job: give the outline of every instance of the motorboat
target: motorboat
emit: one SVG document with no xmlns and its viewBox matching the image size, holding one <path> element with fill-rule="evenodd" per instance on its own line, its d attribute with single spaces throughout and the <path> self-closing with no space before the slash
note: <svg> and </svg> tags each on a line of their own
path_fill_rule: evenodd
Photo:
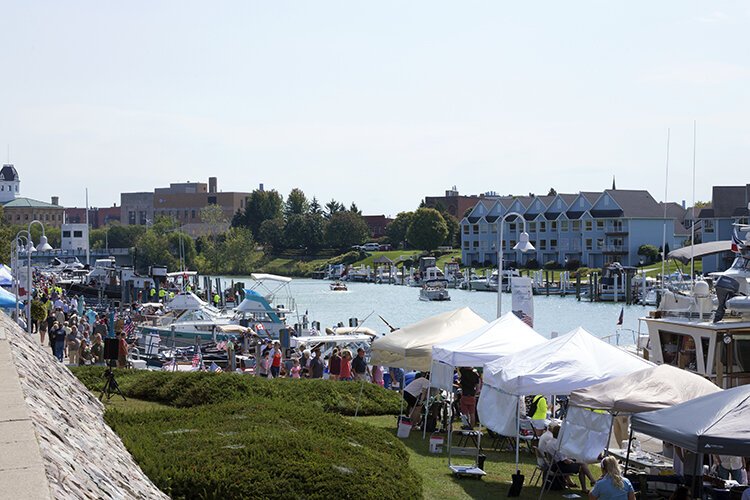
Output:
<svg viewBox="0 0 750 500">
<path fill-rule="evenodd" d="M 329 287 L 331 291 L 348 291 L 348 288 L 346 284 L 340 281 L 336 281 L 336 282 L 330 284 Z"/>
<path fill-rule="evenodd" d="M 123 295 L 123 285 L 125 284 L 135 290 L 141 290 L 156 287 L 152 278 L 141 276 L 131 267 L 120 267 L 116 265 L 114 257 L 96 259 L 93 268 L 84 274 L 84 270 L 80 269 L 74 270 L 68 279 L 58 281 L 59 285 L 67 289 L 69 293 L 78 294 L 88 297 L 101 297 L 115 299 L 121 299 Z"/>
<path fill-rule="evenodd" d="M 407 283 L 409 286 L 416 287 L 422 287 L 427 282 L 435 280 L 445 280 L 445 274 L 436 265 L 436 257 L 420 257 L 418 271 L 410 273 Z"/>
<path fill-rule="evenodd" d="M 419 300 L 424 301 L 450 301 L 450 296 L 446 287 L 447 283 L 447 280 L 441 280 L 437 279 L 425 282 L 420 291 Z"/>
<path fill-rule="evenodd" d="M 716 279 L 713 290 L 708 281 L 696 280 L 689 291 L 672 288 L 661 289 L 662 296 L 657 308 L 640 321 L 646 326 L 648 335 L 647 356 L 656 363 L 663 363 L 689 370 L 709 378 L 721 387 L 729 387 L 750 382 L 750 261 L 750 249 L 745 243 L 729 269 L 721 273 L 712 273 L 712 277 Z"/>
<path fill-rule="evenodd" d="M 495 269 L 490 275 L 482 277 L 477 277 L 468 281 L 468 289 L 476 291 L 488 291 L 497 292 L 498 288 L 498 273 Z M 514 269 L 512 270 L 503 270 L 503 275 L 502 284 L 503 290 L 510 290 L 510 280 L 515 277 L 520 277 L 519 271 Z"/>
</svg>

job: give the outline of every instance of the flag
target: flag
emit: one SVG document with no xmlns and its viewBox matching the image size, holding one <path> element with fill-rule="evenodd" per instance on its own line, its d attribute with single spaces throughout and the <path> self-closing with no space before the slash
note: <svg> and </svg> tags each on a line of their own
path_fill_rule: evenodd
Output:
<svg viewBox="0 0 750 500">
<path fill-rule="evenodd" d="M 735 253 L 740 253 L 740 250 L 744 245 L 741 239 L 738 237 L 736 228 L 734 228 L 731 240 L 731 251 Z"/>
<path fill-rule="evenodd" d="M 265 328 L 263 324 L 261 323 L 257 323 L 255 326 L 256 332 L 259 332 L 265 330 Z"/>
<path fill-rule="evenodd" d="M 526 324 L 530 327 L 534 328 L 533 327 L 533 318 L 529 315 L 520 310 L 513 311 L 513 313 Z"/>
<path fill-rule="evenodd" d="M 221 373 L 223 370 L 214 362 L 212 362 L 208 370 L 210 372 L 217 373 Z"/>
<path fill-rule="evenodd" d="M 128 318 L 125 323 L 123 327 L 123 332 L 127 335 L 131 335 L 135 329 L 135 323 L 129 318 Z"/>
<path fill-rule="evenodd" d="M 623 325 L 624 315 L 624 307 L 622 307 L 619 316 L 617 323 L 618 326 Z"/>
<path fill-rule="evenodd" d="M 201 357 L 199 353 L 197 353 L 193 356 L 192 361 L 192 366 L 193 368 L 197 368 L 200 366 L 201 362 Z"/>
</svg>

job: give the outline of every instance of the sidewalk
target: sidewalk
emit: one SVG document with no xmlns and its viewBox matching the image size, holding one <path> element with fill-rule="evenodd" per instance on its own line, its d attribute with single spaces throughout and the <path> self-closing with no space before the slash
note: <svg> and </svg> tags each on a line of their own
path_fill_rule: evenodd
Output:
<svg viewBox="0 0 750 500">
<path fill-rule="evenodd" d="M 38 441 L 21 388 L 17 371 L 11 355 L 5 326 L 0 324 L 0 402 L 0 474 L 0 496 L 4 498 L 25 499 L 44 499 L 51 498 L 49 486 L 43 463 Z"/>
</svg>

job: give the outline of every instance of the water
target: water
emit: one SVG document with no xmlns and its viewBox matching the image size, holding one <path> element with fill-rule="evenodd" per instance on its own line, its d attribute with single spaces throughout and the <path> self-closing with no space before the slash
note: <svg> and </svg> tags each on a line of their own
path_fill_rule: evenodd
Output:
<svg viewBox="0 0 750 500">
<path fill-rule="evenodd" d="M 306 279 L 294 279 L 290 285 L 300 316 L 307 311 L 308 319 L 319 321 L 322 327 L 333 326 L 341 322 L 348 326 L 349 318 L 358 318 L 363 324 L 379 332 L 389 332 L 388 328 L 378 315 L 396 327 L 406 326 L 431 316 L 462 307 L 469 307 L 480 316 L 489 321 L 496 318 L 497 293 L 456 290 L 450 289 L 451 302 L 420 302 L 418 288 L 403 286 L 361 283 L 347 283 L 348 292 L 334 292 L 329 289 L 329 281 Z M 634 342 L 632 331 L 638 331 L 638 318 L 646 315 L 651 308 L 638 305 L 624 306 L 623 326 L 616 326 L 623 304 L 593 303 L 584 300 L 578 301 L 574 297 L 544 296 L 534 296 L 534 329 L 549 338 L 554 331 L 563 334 L 581 326 L 594 335 L 601 338 L 615 334 L 621 328 L 620 344 L 626 345 Z M 511 310 L 511 295 L 505 292 L 502 296 L 502 309 L 505 313 Z M 252 282 L 251 278 L 236 277 L 230 278 L 224 277 L 225 286 L 230 286 L 232 280 L 244 282 L 247 288 Z M 290 323 L 301 322 L 301 319 L 289 318 Z"/>
</svg>

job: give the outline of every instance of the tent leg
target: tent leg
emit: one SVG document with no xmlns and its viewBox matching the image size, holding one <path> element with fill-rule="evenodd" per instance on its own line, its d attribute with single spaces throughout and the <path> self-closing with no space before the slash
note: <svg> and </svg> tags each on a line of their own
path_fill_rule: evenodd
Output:
<svg viewBox="0 0 750 500">
<path fill-rule="evenodd" d="M 403 381 L 400 381 L 400 392 L 401 396 L 400 407 L 399 416 L 397 422 L 397 426 L 396 428 L 397 430 L 403 416 L 403 407 L 404 403 L 403 392 L 404 394 L 403 385 Z"/>
<path fill-rule="evenodd" d="M 617 414 L 615 413 L 610 413 L 611 420 L 610 422 L 610 426 L 608 436 L 607 445 L 605 449 L 605 453 L 606 455 L 609 451 L 613 428 L 614 420 Z"/>
<path fill-rule="evenodd" d="M 425 406 L 425 412 L 422 423 L 423 427 L 423 440 L 426 439 L 426 431 L 427 417 L 429 413 L 430 399 L 430 393 L 432 388 L 431 383 L 432 372 L 430 372 L 430 377 L 427 379 L 430 381 L 430 385 L 428 386 L 426 399 L 427 399 Z"/>
<path fill-rule="evenodd" d="M 447 437 L 448 457 L 448 466 L 451 467 L 451 461 L 452 455 L 451 451 L 452 443 L 452 436 L 453 428 L 452 430 L 453 414 L 453 405 L 454 397 L 452 391 L 449 398 L 448 421 Z"/>
<path fill-rule="evenodd" d="M 628 469 L 629 463 L 630 450 L 634 432 L 634 431 L 631 425 L 628 443 L 628 448 L 626 454 L 626 456 L 625 469 L 623 474 L 626 474 Z"/>
<path fill-rule="evenodd" d="M 517 401 L 516 421 L 517 419 L 516 440 L 516 450 L 515 454 L 516 470 L 516 474 L 520 473 L 519 462 L 520 438 L 520 398 Z"/>
</svg>

